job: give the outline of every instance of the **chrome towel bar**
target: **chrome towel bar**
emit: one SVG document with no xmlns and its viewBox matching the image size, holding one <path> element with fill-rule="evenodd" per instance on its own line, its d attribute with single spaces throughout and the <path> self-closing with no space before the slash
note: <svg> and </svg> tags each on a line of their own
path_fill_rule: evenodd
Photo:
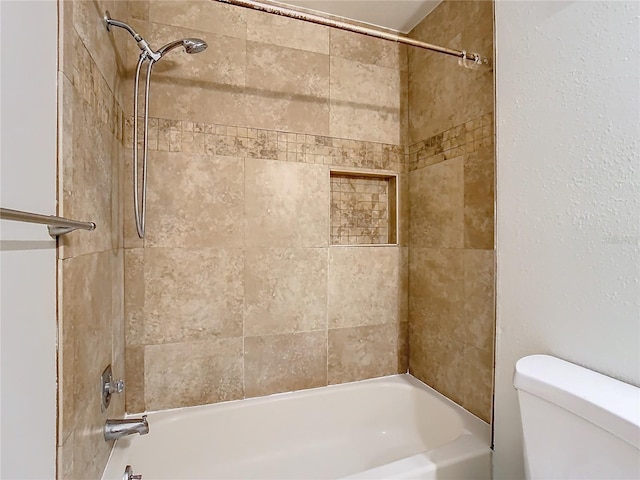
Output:
<svg viewBox="0 0 640 480">
<path fill-rule="evenodd" d="M 4 208 L 0 208 L 0 219 L 14 221 L 47 225 L 49 235 L 53 238 L 66 234 L 78 229 L 91 231 L 96 229 L 96 224 L 92 222 L 85 222 L 67 219 L 62 217 L 44 215 Z"/>
</svg>

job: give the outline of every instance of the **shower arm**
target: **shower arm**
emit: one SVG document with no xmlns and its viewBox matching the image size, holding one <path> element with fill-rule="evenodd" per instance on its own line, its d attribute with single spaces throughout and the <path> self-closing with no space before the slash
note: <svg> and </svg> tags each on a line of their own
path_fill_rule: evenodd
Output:
<svg viewBox="0 0 640 480">
<path fill-rule="evenodd" d="M 154 61 L 158 61 L 162 57 L 161 53 L 153 51 L 149 45 L 144 38 L 137 33 L 131 26 L 121 21 L 115 20 L 110 17 L 109 11 L 106 11 L 104 18 L 105 24 L 107 31 L 110 31 L 110 27 L 113 26 L 118 27 L 124 29 L 130 33 L 136 42 L 138 46 L 144 53 L 148 57 Z"/>
</svg>

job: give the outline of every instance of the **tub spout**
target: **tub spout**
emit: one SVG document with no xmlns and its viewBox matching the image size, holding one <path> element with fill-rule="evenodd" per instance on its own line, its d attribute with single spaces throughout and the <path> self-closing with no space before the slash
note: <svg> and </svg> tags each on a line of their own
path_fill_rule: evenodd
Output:
<svg viewBox="0 0 640 480">
<path fill-rule="evenodd" d="M 106 441 L 115 440 L 136 433 L 143 435 L 149 433 L 149 427 L 146 414 L 142 418 L 120 419 L 108 419 L 105 424 L 104 431 L 104 437 Z"/>
</svg>

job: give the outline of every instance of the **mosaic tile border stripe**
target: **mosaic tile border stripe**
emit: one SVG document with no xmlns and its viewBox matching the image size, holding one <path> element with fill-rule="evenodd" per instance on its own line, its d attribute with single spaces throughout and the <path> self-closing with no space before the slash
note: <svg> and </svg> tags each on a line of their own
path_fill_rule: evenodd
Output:
<svg viewBox="0 0 640 480">
<path fill-rule="evenodd" d="M 149 118 L 149 151 L 159 151 L 257 158 L 284 161 L 386 170 L 399 173 L 403 170 L 406 150 L 403 146 L 287 132 L 234 126 L 198 123 L 157 118 Z M 133 116 L 125 120 L 125 146 L 132 145 Z"/>
<path fill-rule="evenodd" d="M 492 146 L 494 140 L 493 113 L 489 113 L 454 127 L 429 138 L 411 145 L 408 150 L 407 166 L 410 172 L 448 159 L 457 157 L 477 151 L 481 148 Z"/>
<path fill-rule="evenodd" d="M 156 118 L 149 118 L 149 150 L 169 152 L 244 157 L 345 167 L 353 167 L 392 171 L 396 173 L 404 173 L 492 146 L 494 141 L 493 113 L 488 113 L 407 147 L 396 145 L 323 136 L 217 124 L 211 124 Z M 125 148 L 132 144 L 133 117 L 125 119 L 122 129 L 114 128 L 114 134 L 121 135 Z M 117 101 L 115 109 L 121 115 Z"/>
</svg>

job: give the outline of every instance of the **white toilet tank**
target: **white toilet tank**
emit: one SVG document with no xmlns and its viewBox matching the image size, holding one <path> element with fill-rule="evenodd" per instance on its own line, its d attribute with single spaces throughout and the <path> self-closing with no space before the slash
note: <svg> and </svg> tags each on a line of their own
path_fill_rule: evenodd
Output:
<svg viewBox="0 0 640 480">
<path fill-rule="evenodd" d="M 546 355 L 532 355 L 519 360 L 516 365 L 514 384 L 518 392 L 524 438 L 524 452 L 527 478 L 544 480 L 579 479 L 640 479 L 640 389 L 636 387 L 562 360 Z"/>
</svg>

